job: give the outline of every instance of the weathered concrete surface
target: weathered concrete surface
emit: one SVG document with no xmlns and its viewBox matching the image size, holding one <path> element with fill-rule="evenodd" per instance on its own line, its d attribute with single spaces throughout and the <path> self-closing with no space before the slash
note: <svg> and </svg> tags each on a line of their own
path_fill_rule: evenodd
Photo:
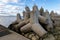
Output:
<svg viewBox="0 0 60 40">
<path fill-rule="evenodd" d="M 34 5 L 33 8 L 33 12 L 31 13 L 30 14 L 31 19 L 30 17 L 30 22 L 32 25 L 32 29 L 31 27 L 32 31 L 33 31 L 38 35 L 41 37 L 47 33 L 47 31 L 45 31 L 45 29 L 39 24 L 38 17 L 39 14 L 38 9 L 36 5 Z"/>
<path fill-rule="evenodd" d="M 0 37 L 10 34 L 12 33 L 8 30 L 8 29 L 1 25 L 0 26 Z"/>
<path fill-rule="evenodd" d="M 47 23 L 48 23 L 46 28 L 47 28 L 48 31 L 51 31 L 53 28 L 53 23 L 50 16 L 48 11 L 46 9 L 45 15 L 46 13 L 45 17 L 47 18 Z"/>
<path fill-rule="evenodd" d="M 59 27 L 60 25 L 60 15 L 52 15 L 51 18 L 53 21 L 55 27 Z"/>
<path fill-rule="evenodd" d="M 39 40 L 39 36 L 33 32 L 29 32 L 25 34 L 23 35 L 31 40 Z"/>
<path fill-rule="evenodd" d="M 32 25 L 32 29 L 35 33 L 41 37 L 47 33 L 48 32 L 44 30 L 40 24 L 35 23 L 35 24 Z"/>
<path fill-rule="evenodd" d="M 21 23 L 17 24 L 17 27 L 19 27 L 23 26 L 28 23 L 29 23 L 29 18 L 28 20 L 20 22 Z"/>
<path fill-rule="evenodd" d="M 57 16 L 56 14 L 53 14 L 51 15 L 48 13 L 48 11 L 44 12 L 40 15 L 39 11 L 36 5 L 33 8 L 32 12 L 30 12 L 28 7 L 26 7 L 26 10 L 24 12 L 23 16 L 24 16 L 25 19 L 25 16 L 26 16 L 26 19 L 25 20 L 23 19 L 23 21 L 25 21 L 25 22 L 21 23 L 22 21 L 20 23 L 18 23 L 19 24 L 19 26 L 17 26 L 15 25 L 17 29 L 16 30 L 18 30 L 19 27 L 19 32 L 20 32 L 20 34 L 22 34 L 24 37 L 31 39 L 31 40 L 55 40 L 56 39 L 56 40 L 60 40 L 60 16 Z M 28 16 L 30 14 L 30 16 Z M 46 25 L 45 23 L 47 23 Z M 52 27 L 54 25 L 54 27 Z M 29 20 L 27 21 L 27 20 Z M 48 20 L 46 21 L 46 20 Z M 52 23 L 54 23 L 52 24 Z M 31 26 L 33 26 L 31 27 Z M 45 27 L 43 28 L 43 27 Z M 53 28 L 51 29 L 51 28 Z M 30 31 L 30 30 L 32 30 Z M 26 13 L 26 14 L 25 14 Z M 30 17 L 30 18 L 29 18 Z M 21 24 L 20 23 L 21 23 Z M 41 24 L 40 23 L 41 23 Z M 22 25 L 22 26 L 21 26 Z M 19 26 L 20 26 L 20 27 Z M 20 27 L 21 27 L 21 28 Z M 37 35 L 37 36 L 36 35 Z"/>
<path fill-rule="evenodd" d="M 29 19 L 30 17 L 30 11 L 29 7 L 26 6 L 25 8 L 26 12 L 24 14 L 24 19 L 25 21 Z"/>
<path fill-rule="evenodd" d="M 31 31 L 31 27 L 32 27 L 30 23 L 26 24 L 25 26 L 21 27 L 20 31 L 23 32 L 27 32 Z"/>
<path fill-rule="evenodd" d="M 45 38 L 42 40 L 56 40 L 54 36 L 51 34 L 50 34 Z"/>
<path fill-rule="evenodd" d="M 23 11 L 23 19 L 25 16 L 25 11 Z"/>
<path fill-rule="evenodd" d="M 21 16 L 18 12 L 17 16 L 17 20 L 16 20 L 18 23 L 21 22 Z"/>
<path fill-rule="evenodd" d="M 15 30 L 18 31 L 18 29 L 19 29 L 25 25 L 29 23 L 29 20 L 25 20 L 27 21 L 23 21 L 16 25 L 14 25 Z"/>
<path fill-rule="evenodd" d="M 2 27 L 2 31 L 1 29 L 0 31 L 7 33 L 6 32 L 8 33 L 9 31 L 10 33 L 1 37 L 0 36 L 0 40 L 30 40 L 26 38 L 19 34 L 8 29 L 3 26 L 0 25 L 0 30 Z"/>
<path fill-rule="evenodd" d="M 55 20 L 54 23 L 55 28 L 56 27 L 60 27 L 60 20 Z"/>
<path fill-rule="evenodd" d="M 0 37 L 0 40 L 30 40 L 26 38 L 21 35 L 11 31 L 13 33 L 2 37 Z"/>
<path fill-rule="evenodd" d="M 46 17 L 39 15 L 38 14 L 38 18 L 41 23 L 46 24 L 47 24 L 47 20 Z"/>
</svg>

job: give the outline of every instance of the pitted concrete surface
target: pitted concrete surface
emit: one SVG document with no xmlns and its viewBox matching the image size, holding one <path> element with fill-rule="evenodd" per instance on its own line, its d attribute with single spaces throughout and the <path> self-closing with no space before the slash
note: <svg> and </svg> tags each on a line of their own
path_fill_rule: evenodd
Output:
<svg viewBox="0 0 60 40">
<path fill-rule="evenodd" d="M 12 33 L 8 34 L 5 35 L 1 36 L 0 36 L 0 40 L 30 40 L 21 35 L 17 33 L 5 28 L 6 27 L 0 26 L 0 35 L 2 35 L 2 32 L 4 34 L 10 32 Z M 2 29 L 1 30 L 1 28 L 2 28 Z"/>
<path fill-rule="evenodd" d="M 0 40 L 30 40 L 26 38 L 21 35 L 11 31 L 12 33 L 2 37 L 0 37 Z"/>
</svg>

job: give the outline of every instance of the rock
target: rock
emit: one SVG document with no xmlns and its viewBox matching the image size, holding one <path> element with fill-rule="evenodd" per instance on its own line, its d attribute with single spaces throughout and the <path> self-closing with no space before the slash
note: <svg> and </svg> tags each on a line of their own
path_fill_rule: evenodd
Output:
<svg viewBox="0 0 60 40">
<path fill-rule="evenodd" d="M 29 35 L 30 40 L 34 35 L 33 33 Z"/>
<path fill-rule="evenodd" d="M 37 40 L 39 39 L 35 37 L 37 36 L 32 36 L 32 39 L 30 40 Z"/>
<path fill-rule="evenodd" d="M 44 40 L 55 40 L 55 37 L 51 34 L 49 35 L 47 35 L 49 36 L 43 39 Z"/>
<path fill-rule="evenodd" d="M 24 35 L 27 39 L 29 35 L 29 34 L 30 33 L 28 33 Z"/>
</svg>

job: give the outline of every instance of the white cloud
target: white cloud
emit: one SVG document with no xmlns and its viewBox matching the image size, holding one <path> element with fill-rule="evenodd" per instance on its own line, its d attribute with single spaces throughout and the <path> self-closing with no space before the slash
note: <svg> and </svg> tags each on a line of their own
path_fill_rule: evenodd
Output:
<svg viewBox="0 0 60 40">
<path fill-rule="evenodd" d="M 17 3 L 19 1 L 17 0 L 0 0 L 0 2 L 9 3 L 9 2 L 13 2 Z"/>
<path fill-rule="evenodd" d="M 9 0 L 9 2 L 19 3 L 18 2 L 18 0 Z"/>
<path fill-rule="evenodd" d="M 2 2 L 6 3 L 10 0 L 0 0 L 0 2 Z"/>
<path fill-rule="evenodd" d="M 0 0 L 0 13 L 5 13 L 17 15 L 15 14 L 19 12 L 22 13 L 22 11 L 24 8 L 25 1 L 20 3 L 18 3 L 18 0 Z M 10 2 L 15 3 L 19 4 L 17 5 L 7 4 Z M 18 6 L 19 5 L 21 6 Z M 22 14 L 21 13 L 21 15 L 22 15 Z"/>
<path fill-rule="evenodd" d="M 16 6 L 10 5 L 6 5 L 5 10 L 9 10 L 7 12 L 11 13 L 11 12 L 15 13 L 13 12 L 17 13 L 18 11 L 22 11 L 20 10 L 24 8 L 21 6 Z"/>
<path fill-rule="evenodd" d="M 3 2 L 0 2 L 0 13 L 4 11 L 3 10 L 5 5 Z"/>
<path fill-rule="evenodd" d="M 60 9 L 56 9 L 58 10 L 54 10 L 54 12 L 58 12 L 56 13 L 60 14 Z"/>
</svg>

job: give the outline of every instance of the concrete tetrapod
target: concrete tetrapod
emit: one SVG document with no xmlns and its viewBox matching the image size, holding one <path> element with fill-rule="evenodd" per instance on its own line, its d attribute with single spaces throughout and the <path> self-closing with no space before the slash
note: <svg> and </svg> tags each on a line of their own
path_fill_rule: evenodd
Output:
<svg viewBox="0 0 60 40">
<path fill-rule="evenodd" d="M 29 20 L 30 16 L 30 13 L 29 15 L 30 11 L 29 7 L 27 7 L 25 8 L 26 12 L 25 11 L 23 12 L 24 18 L 23 22 L 20 15 L 21 14 L 17 14 L 17 19 L 14 23 L 13 21 L 13 24 L 17 23 L 19 24 L 14 25 L 14 28 L 17 32 L 18 30 L 18 29 L 27 24 L 28 22 L 29 24 L 30 18 Z M 21 21 L 22 21 L 22 22 L 21 23 Z"/>
<path fill-rule="evenodd" d="M 39 15 L 38 14 L 38 18 L 41 23 L 46 24 L 47 24 L 47 20 L 46 17 Z"/>
<path fill-rule="evenodd" d="M 17 20 L 16 20 L 18 23 L 21 22 L 21 16 L 18 12 L 17 16 Z"/>
<path fill-rule="evenodd" d="M 38 20 L 38 16 L 39 14 L 38 9 L 36 5 L 34 5 L 33 8 L 33 12 L 30 13 L 30 22 L 32 25 L 32 29 L 31 27 L 32 31 L 33 31 L 38 35 L 41 37 L 47 33 L 47 31 L 39 24 Z"/>
<path fill-rule="evenodd" d="M 36 23 L 32 25 L 32 29 L 35 33 L 41 37 L 47 33 L 48 32 L 44 30 L 44 29 L 40 24 Z"/>
<path fill-rule="evenodd" d="M 13 23 L 12 21 L 13 26 L 15 24 L 19 24 L 17 23 L 21 22 L 22 19 L 21 18 L 20 14 L 18 13 L 16 17 L 16 19 Z"/>
<path fill-rule="evenodd" d="M 31 20 L 30 23 L 27 24 L 22 27 L 20 30 L 21 30 L 22 32 L 28 32 L 29 30 L 27 31 L 27 29 L 29 29 L 31 27 L 27 25 L 30 25 L 31 21 L 34 22 L 34 20 L 30 18 L 30 20 Z M 40 22 L 41 21 L 42 23 L 44 23 L 44 24 L 48 24 L 46 23 L 46 18 L 40 15 L 38 16 Z M 33 17 L 33 15 L 31 15 Z M 45 19 L 43 20 L 43 19 Z M 32 20 L 33 20 L 33 21 Z"/>
<path fill-rule="evenodd" d="M 31 25 L 30 23 L 26 24 L 25 26 L 21 27 L 20 31 L 25 33 L 31 31 L 31 30 L 35 32 L 35 33 L 41 37 L 48 32 L 44 30 L 40 24 L 36 23 Z"/>
<path fill-rule="evenodd" d="M 48 19 L 47 21 L 48 25 L 47 23 L 47 29 L 48 31 L 52 31 L 53 27 L 53 23 L 50 16 L 48 11 L 46 9 L 45 15 L 46 13 L 45 17 Z"/>
<path fill-rule="evenodd" d="M 34 6 L 35 10 L 34 11 L 30 13 L 30 23 L 29 23 L 22 27 L 21 28 L 20 30 L 23 32 L 27 32 L 28 29 L 28 31 L 32 30 L 33 31 L 41 37 L 42 36 L 48 32 L 46 31 L 45 30 L 39 23 L 38 20 L 38 16 L 37 12 L 39 11 L 36 10 L 36 6 Z M 31 26 L 32 26 L 32 27 L 31 28 Z M 37 28 L 37 29 L 36 30 L 36 28 Z"/>
<path fill-rule="evenodd" d="M 14 25 L 14 27 L 16 31 L 22 27 L 23 26 L 29 23 L 29 20 L 25 21 L 23 21 L 16 25 Z"/>
<path fill-rule="evenodd" d="M 8 28 L 13 30 L 17 30 L 16 29 L 15 25 L 19 24 L 22 20 L 20 14 L 18 13 L 16 17 L 16 20 L 10 24 Z"/>
<path fill-rule="evenodd" d="M 29 23 L 25 25 L 26 26 L 21 27 L 20 31 L 26 33 L 26 32 L 30 32 L 31 30 L 31 24 Z"/>
<path fill-rule="evenodd" d="M 30 17 L 30 11 L 29 7 L 26 6 L 25 8 L 26 12 L 23 12 L 24 18 L 25 21 L 29 19 Z"/>
<path fill-rule="evenodd" d="M 25 11 L 23 11 L 23 19 L 25 16 Z"/>
</svg>

